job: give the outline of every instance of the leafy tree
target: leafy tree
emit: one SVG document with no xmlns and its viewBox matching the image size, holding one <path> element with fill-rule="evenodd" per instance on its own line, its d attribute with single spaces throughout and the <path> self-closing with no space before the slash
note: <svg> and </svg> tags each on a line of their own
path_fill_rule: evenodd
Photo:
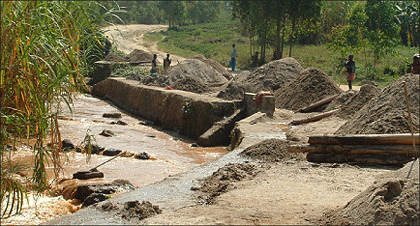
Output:
<svg viewBox="0 0 420 226">
<path fill-rule="evenodd" d="M 368 1 L 366 4 L 366 15 L 368 18 L 366 22 L 366 26 L 367 30 L 366 35 L 373 50 L 374 60 L 374 68 L 382 55 L 387 53 L 392 52 L 392 48 L 395 44 L 396 39 L 397 35 L 397 27 L 394 19 L 395 11 L 393 7 L 391 2 L 383 1 L 375 2 L 377 1 Z"/>
<path fill-rule="evenodd" d="M 420 3 L 417 1 L 400 1 L 395 3 L 396 16 L 395 16 L 398 22 L 399 26 L 399 34 L 401 38 L 402 43 L 407 46 L 410 45 L 411 47 L 415 46 L 419 46 L 420 42 L 419 24 L 420 12 Z"/>
</svg>

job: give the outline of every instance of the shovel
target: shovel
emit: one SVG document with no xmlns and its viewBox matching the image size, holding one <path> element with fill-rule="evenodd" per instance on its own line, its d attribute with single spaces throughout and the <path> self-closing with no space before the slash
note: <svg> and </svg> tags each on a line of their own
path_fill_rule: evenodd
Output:
<svg viewBox="0 0 420 226">
<path fill-rule="evenodd" d="M 78 172 L 73 174 L 73 179 L 82 179 L 99 178 L 103 178 L 104 176 L 103 172 L 98 171 L 98 167 L 103 165 L 113 160 L 123 154 L 127 152 L 125 151 L 105 161 L 91 169 L 87 171 L 78 171 Z"/>
</svg>

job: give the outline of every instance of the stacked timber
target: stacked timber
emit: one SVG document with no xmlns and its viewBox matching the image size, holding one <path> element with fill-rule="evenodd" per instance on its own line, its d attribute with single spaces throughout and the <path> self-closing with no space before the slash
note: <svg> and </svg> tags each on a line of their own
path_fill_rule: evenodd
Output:
<svg viewBox="0 0 420 226">
<path fill-rule="evenodd" d="M 315 136 L 309 137 L 309 144 L 310 145 L 290 148 L 292 152 L 307 152 L 307 160 L 311 162 L 323 163 L 352 163 L 374 165 L 394 165 L 401 166 L 419 156 L 419 133 L 413 135 L 411 134 L 368 134 L 360 135 L 338 136 L 333 135 Z"/>
</svg>

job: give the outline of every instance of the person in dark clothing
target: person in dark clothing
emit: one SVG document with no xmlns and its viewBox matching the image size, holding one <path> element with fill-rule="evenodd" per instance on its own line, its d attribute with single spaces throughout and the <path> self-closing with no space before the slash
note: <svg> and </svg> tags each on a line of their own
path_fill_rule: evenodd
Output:
<svg viewBox="0 0 420 226">
<path fill-rule="evenodd" d="M 350 91 L 352 88 L 352 82 L 354 81 L 355 77 L 355 69 L 356 71 L 355 61 L 353 60 L 353 56 L 354 55 L 350 54 L 347 61 L 345 62 L 344 63 L 345 69 L 346 67 L 347 79 L 348 84 Z"/>
<path fill-rule="evenodd" d="M 153 58 L 151 62 L 152 65 L 151 74 L 157 73 L 157 54 L 155 54 L 154 53 Z"/>
<path fill-rule="evenodd" d="M 420 54 L 416 53 L 418 54 L 414 54 L 413 59 L 413 64 L 411 70 L 411 74 L 420 74 Z"/>
<path fill-rule="evenodd" d="M 171 61 L 169 57 L 170 57 L 170 54 L 168 53 L 166 58 L 164 60 L 164 70 L 168 70 L 166 69 L 169 68 L 171 63 Z"/>
</svg>

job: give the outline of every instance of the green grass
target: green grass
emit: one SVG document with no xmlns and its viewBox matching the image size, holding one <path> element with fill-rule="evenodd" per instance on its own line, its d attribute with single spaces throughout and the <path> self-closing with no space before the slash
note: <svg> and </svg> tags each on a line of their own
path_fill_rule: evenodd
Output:
<svg viewBox="0 0 420 226">
<path fill-rule="evenodd" d="M 159 50 L 187 58 L 199 54 L 217 61 L 227 67 L 233 42 L 236 44 L 239 69 L 249 69 L 251 58 L 249 38 L 241 35 L 241 30 L 237 22 L 229 22 L 227 23 L 219 23 L 192 25 L 183 26 L 169 30 L 164 32 L 152 33 L 145 35 L 149 40 L 161 40 L 157 45 Z M 357 67 L 355 85 L 360 85 L 364 79 L 374 80 L 381 88 L 386 86 L 399 77 L 405 74 L 411 63 L 412 55 L 418 51 L 417 48 L 402 46 L 396 46 L 391 54 L 384 55 L 374 69 L 373 65 L 373 58 L 368 51 L 354 54 Z M 344 68 L 342 65 L 344 59 L 340 59 L 340 52 L 329 49 L 326 44 L 318 45 L 298 45 L 294 44 L 292 50 L 292 57 L 296 59 L 304 68 L 313 67 L 321 69 L 338 83 L 345 84 L 346 82 L 342 75 Z M 271 60 L 273 53 L 273 48 L 267 47 L 266 59 Z M 289 53 L 289 45 L 285 44 L 283 58 L 288 57 Z M 260 51 L 258 46 L 256 50 Z"/>
</svg>

